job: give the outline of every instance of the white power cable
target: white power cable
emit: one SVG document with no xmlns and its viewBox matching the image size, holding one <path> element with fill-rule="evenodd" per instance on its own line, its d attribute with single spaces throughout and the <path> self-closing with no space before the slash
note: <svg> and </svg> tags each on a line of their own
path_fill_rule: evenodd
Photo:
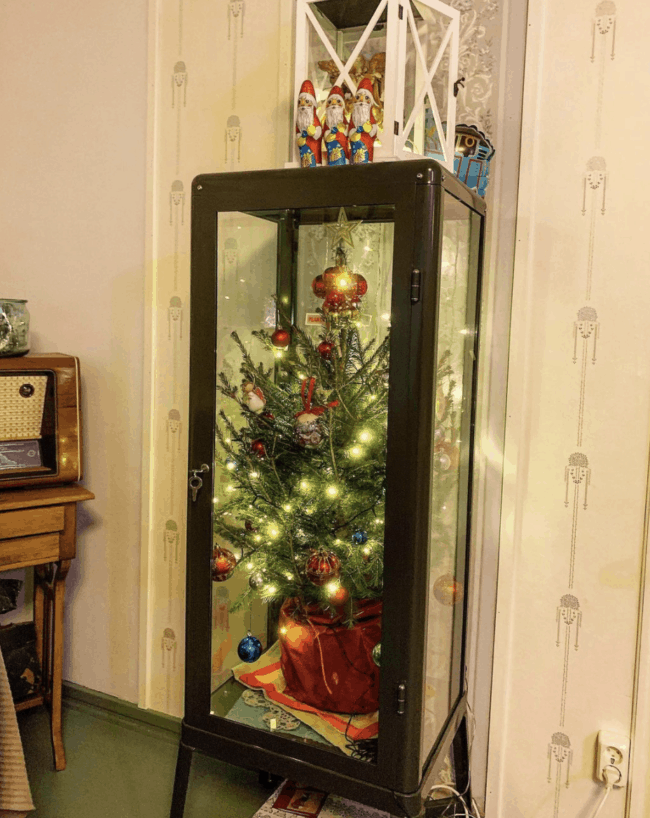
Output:
<svg viewBox="0 0 650 818">
<path fill-rule="evenodd" d="M 469 814 L 465 800 L 461 794 L 457 790 L 450 786 L 445 784 L 439 784 L 432 786 L 430 792 L 436 790 L 443 790 L 447 791 L 451 793 L 459 799 L 464 811 L 465 818 L 471 818 L 470 814 Z"/>
<path fill-rule="evenodd" d="M 597 805 L 595 811 L 592 813 L 591 818 L 596 818 L 601 811 L 609 795 L 613 788 L 614 784 L 621 780 L 622 775 L 620 770 L 613 765 L 608 765 L 603 768 L 603 774 L 606 781 L 606 785 L 601 800 Z"/>
</svg>

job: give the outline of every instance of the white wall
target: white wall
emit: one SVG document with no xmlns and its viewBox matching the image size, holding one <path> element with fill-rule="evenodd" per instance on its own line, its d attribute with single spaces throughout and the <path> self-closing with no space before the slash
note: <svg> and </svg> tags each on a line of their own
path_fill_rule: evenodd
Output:
<svg viewBox="0 0 650 818">
<path fill-rule="evenodd" d="M 591 0 L 530 0 L 512 325 L 506 435 L 506 467 L 501 544 L 487 818 L 590 818 L 604 789 L 594 781 L 596 736 L 601 728 L 631 734 L 638 772 L 647 777 L 648 744 L 634 741 L 636 676 L 649 659 L 637 653 L 644 560 L 650 405 L 650 280 L 647 273 L 647 192 L 637 159 L 643 155 L 650 119 L 642 101 L 650 96 L 650 74 L 638 67 L 647 65 L 649 10 L 646 4 L 597 3 Z M 627 790 L 614 790 L 599 815 L 603 818 L 636 818 L 649 813 L 642 800 L 643 781 L 637 778 Z"/>
<path fill-rule="evenodd" d="M 143 359 L 144 251 L 147 99 L 147 0 L 105 3 L 98 0 L 35 0 L 29 3 L 5 2 L 0 5 L 0 96 L 3 101 L 3 125 L 0 131 L 1 170 L 0 229 L 0 296 L 28 298 L 32 321 L 32 352 L 62 351 L 80 357 L 84 396 L 85 486 L 97 495 L 80 512 L 78 555 L 69 574 L 64 678 L 131 701 L 137 700 L 139 591 L 140 480 Z"/>
</svg>

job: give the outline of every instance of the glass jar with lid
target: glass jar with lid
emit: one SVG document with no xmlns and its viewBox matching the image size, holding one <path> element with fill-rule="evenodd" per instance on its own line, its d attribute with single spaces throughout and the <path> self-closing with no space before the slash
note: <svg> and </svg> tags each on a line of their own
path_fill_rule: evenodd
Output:
<svg viewBox="0 0 650 818">
<path fill-rule="evenodd" d="M 25 355 L 29 350 L 29 313 L 26 306 L 27 301 L 22 299 L 6 299 L 0 298 L 0 356 L 5 357 Z"/>
</svg>

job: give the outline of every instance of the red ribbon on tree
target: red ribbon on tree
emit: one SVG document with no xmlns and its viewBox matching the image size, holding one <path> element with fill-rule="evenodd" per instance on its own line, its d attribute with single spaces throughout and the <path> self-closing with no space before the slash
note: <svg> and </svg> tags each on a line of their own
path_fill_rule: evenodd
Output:
<svg viewBox="0 0 650 818">
<path fill-rule="evenodd" d="M 301 390 L 301 396 L 303 404 L 303 410 L 295 414 L 296 418 L 305 414 L 310 414 L 316 416 L 320 416 L 325 412 L 327 408 L 333 408 L 339 405 L 338 401 L 329 402 L 325 407 L 321 406 L 312 406 L 312 400 L 316 379 L 313 377 L 308 380 L 306 379 L 302 381 Z"/>
</svg>

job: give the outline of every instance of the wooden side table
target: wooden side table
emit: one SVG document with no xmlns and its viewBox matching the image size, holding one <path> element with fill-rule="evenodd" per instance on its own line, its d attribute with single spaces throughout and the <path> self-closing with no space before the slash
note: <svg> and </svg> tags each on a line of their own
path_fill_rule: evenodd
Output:
<svg viewBox="0 0 650 818">
<path fill-rule="evenodd" d="M 62 737 L 61 707 L 65 582 L 72 560 L 76 554 L 76 515 L 78 502 L 93 499 L 94 494 L 74 483 L 64 486 L 0 491 L 0 571 L 35 566 L 34 617 L 37 636 L 37 651 L 42 669 L 42 688 L 39 694 L 16 704 L 16 711 L 45 703 L 49 704 L 51 715 L 51 730 L 55 767 L 57 771 L 65 769 L 66 763 Z"/>
</svg>

